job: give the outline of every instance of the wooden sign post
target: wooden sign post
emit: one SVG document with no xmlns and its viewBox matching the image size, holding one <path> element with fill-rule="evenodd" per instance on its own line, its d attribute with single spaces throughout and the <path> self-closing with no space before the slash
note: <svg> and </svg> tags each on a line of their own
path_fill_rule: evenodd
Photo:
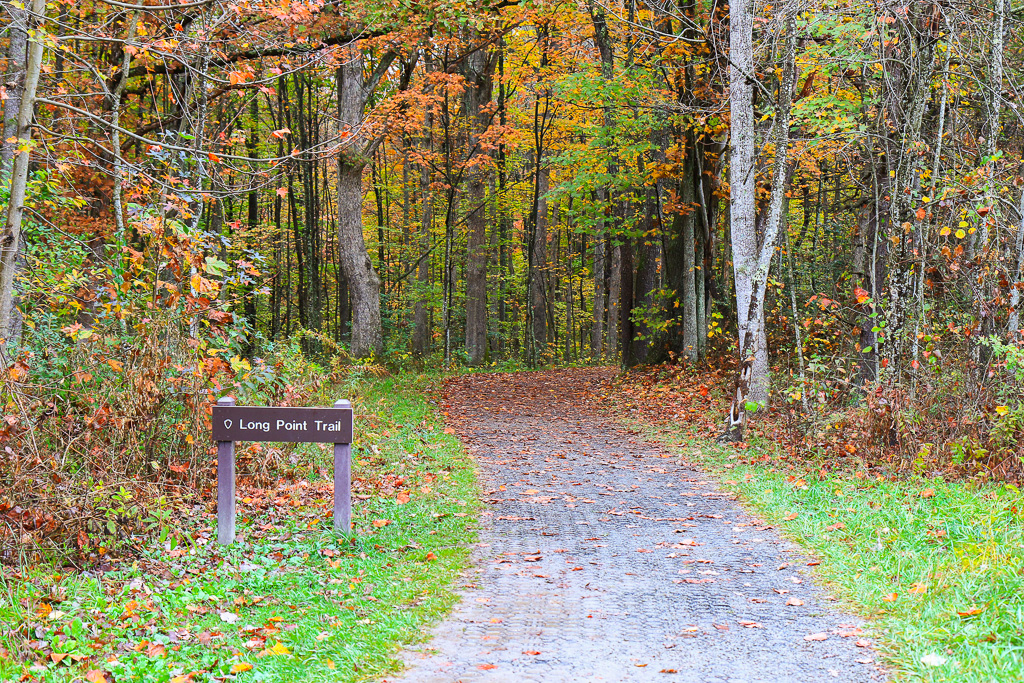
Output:
<svg viewBox="0 0 1024 683">
<path fill-rule="evenodd" d="M 349 533 L 351 528 L 351 507 L 350 486 L 351 464 L 351 444 L 353 436 L 353 413 L 349 400 L 339 400 L 331 408 L 304 408 L 236 406 L 234 398 L 226 397 L 218 400 L 212 414 L 212 435 L 218 446 L 217 486 L 218 490 L 218 542 L 225 545 L 232 543 L 235 537 L 235 441 L 334 443 L 334 504 L 333 519 L 335 532 Z"/>
</svg>

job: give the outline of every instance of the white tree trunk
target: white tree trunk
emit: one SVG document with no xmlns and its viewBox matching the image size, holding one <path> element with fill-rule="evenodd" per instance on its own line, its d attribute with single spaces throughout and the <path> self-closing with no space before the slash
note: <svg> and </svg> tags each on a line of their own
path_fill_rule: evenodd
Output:
<svg viewBox="0 0 1024 683">
<path fill-rule="evenodd" d="M 780 84 L 774 134 L 775 150 L 771 200 L 765 233 L 759 244 L 755 223 L 755 201 L 753 87 L 753 59 L 751 9 L 748 0 L 730 4 L 731 41 L 730 46 L 730 100 L 731 116 L 730 199 L 731 225 L 741 367 L 737 377 L 733 399 L 723 439 L 731 441 L 742 441 L 749 404 L 765 405 L 768 398 L 768 366 L 764 309 L 765 290 L 777 239 L 784 222 L 783 211 L 786 185 L 790 111 L 795 77 L 795 23 L 792 8 L 786 8 L 786 41 L 782 80 Z"/>
</svg>

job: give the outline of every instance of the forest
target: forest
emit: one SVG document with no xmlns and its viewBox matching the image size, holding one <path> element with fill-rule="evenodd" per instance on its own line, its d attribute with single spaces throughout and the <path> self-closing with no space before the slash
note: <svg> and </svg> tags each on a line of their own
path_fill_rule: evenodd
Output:
<svg viewBox="0 0 1024 683">
<path fill-rule="evenodd" d="M 716 388 L 733 395 L 722 438 L 739 442 L 750 415 L 768 404 L 788 411 L 800 430 L 863 429 L 877 451 L 1014 480 L 1021 471 L 1017 441 L 1024 419 L 1019 309 L 1024 263 L 1024 192 L 1019 155 L 1018 16 L 1001 0 L 989 7 L 928 2 L 787 4 L 666 2 L 394 3 L 45 3 L 5 3 L 3 182 L 4 224 L 0 285 L 8 485 L 29 482 L 49 467 L 193 478 L 206 457 L 208 406 L 228 390 L 252 400 L 281 400 L 288 392 L 287 364 L 309 361 L 329 367 L 536 367 L 560 364 L 735 366 Z"/>
<path fill-rule="evenodd" d="M 0 103 L 4 125 L 0 150 L 0 403 L 0 564 L 47 556 L 94 563 L 145 533 L 166 536 L 164 496 L 208 492 L 216 473 L 209 433 L 211 407 L 225 394 L 252 405 L 307 405 L 343 383 L 415 372 L 459 373 L 611 365 L 628 381 L 650 371 L 690 377 L 697 397 L 718 396 L 708 420 L 721 443 L 743 444 L 750 435 L 782 441 L 811 468 L 858 467 L 892 476 L 927 475 L 1016 484 L 1024 477 L 1024 326 L 1019 311 L 1024 283 L 1024 90 L 1022 14 L 1006 0 L 779 0 L 476 0 L 4 0 L 0 5 Z M 240 454 L 240 473 L 263 485 L 303 461 L 296 451 L 254 445 Z"/>
</svg>

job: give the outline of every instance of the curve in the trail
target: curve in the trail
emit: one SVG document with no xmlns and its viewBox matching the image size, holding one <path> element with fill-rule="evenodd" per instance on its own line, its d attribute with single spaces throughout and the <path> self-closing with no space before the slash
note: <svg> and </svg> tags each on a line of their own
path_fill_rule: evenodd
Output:
<svg viewBox="0 0 1024 683">
<path fill-rule="evenodd" d="M 829 596 L 814 584 L 807 561 L 796 548 L 751 516 L 704 474 L 610 421 L 585 400 L 608 371 L 575 371 L 466 376 L 449 385 L 450 414 L 478 462 L 487 504 L 474 564 L 465 580 L 461 601 L 425 644 L 404 654 L 409 669 L 388 683 L 631 681 L 689 681 L 705 683 L 885 681 L 857 618 L 836 611 Z"/>
</svg>

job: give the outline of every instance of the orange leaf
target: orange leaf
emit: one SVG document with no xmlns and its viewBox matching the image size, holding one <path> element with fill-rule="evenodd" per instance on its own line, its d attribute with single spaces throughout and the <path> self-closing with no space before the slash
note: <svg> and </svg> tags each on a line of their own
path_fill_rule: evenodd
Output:
<svg viewBox="0 0 1024 683">
<path fill-rule="evenodd" d="M 437 559 L 437 556 L 432 552 L 428 552 L 426 556 L 426 560 L 429 561 L 433 561 Z"/>
<path fill-rule="evenodd" d="M 898 593 L 893 592 L 888 594 L 883 597 L 883 601 L 888 602 L 895 602 L 898 598 Z"/>
<path fill-rule="evenodd" d="M 523 651 L 522 655 L 523 654 L 536 656 L 534 655 L 539 655 L 542 653 L 538 651 Z"/>
<path fill-rule="evenodd" d="M 924 207 L 919 207 L 916 211 L 915 215 L 918 221 L 923 221 L 926 216 L 926 211 Z"/>
<path fill-rule="evenodd" d="M 391 520 L 380 519 L 372 521 L 373 527 L 381 528 L 386 526 L 390 524 Z"/>
<path fill-rule="evenodd" d="M 90 683 L 106 683 L 107 679 L 104 671 L 97 669 L 92 669 L 86 672 L 85 679 Z"/>
<path fill-rule="evenodd" d="M 802 606 L 804 605 L 803 601 L 794 597 L 792 597 L 787 600 L 785 604 L 788 606 Z"/>
<path fill-rule="evenodd" d="M 974 607 L 966 611 L 958 611 L 957 614 L 962 617 L 966 617 L 978 615 L 984 611 L 984 608 L 978 607 Z"/>
<path fill-rule="evenodd" d="M 456 434 L 456 430 L 451 427 L 447 427 L 444 429 L 444 433 L 452 435 Z"/>
<path fill-rule="evenodd" d="M 798 513 L 796 512 L 792 512 L 788 514 L 784 517 L 785 522 L 786 521 L 791 521 L 797 518 L 798 517 Z"/>
<path fill-rule="evenodd" d="M 910 593 L 915 594 L 923 594 L 927 592 L 927 585 L 921 582 L 917 582 L 912 585 L 909 591 Z"/>
<path fill-rule="evenodd" d="M 231 666 L 230 671 L 231 674 L 237 674 L 243 672 L 248 671 L 253 669 L 253 665 L 249 663 L 245 662 L 237 662 Z"/>
<path fill-rule="evenodd" d="M 492 670 L 497 668 L 497 665 L 493 664 L 481 664 L 476 667 L 481 670 Z"/>
<path fill-rule="evenodd" d="M 920 492 L 919 496 L 923 498 L 927 498 L 934 497 L 935 493 L 934 489 L 930 488 L 926 488 Z"/>
<path fill-rule="evenodd" d="M 409 502 L 410 498 L 410 493 L 403 491 L 398 494 L 396 498 L 396 504 L 403 505 Z"/>
<path fill-rule="evenodd" d="M 210 161 L 216 163 L 220 163 L 221 159 L 215 154 L 213 152 L 209 152 L 208 157 Z"/>
<path fill-rule="evenodd" d="M 825 641 L 828 637 L 826 633 L 818 633 L 814 634 L 805 635 L 804 640 L 807 641 Z"/>
</svg>

